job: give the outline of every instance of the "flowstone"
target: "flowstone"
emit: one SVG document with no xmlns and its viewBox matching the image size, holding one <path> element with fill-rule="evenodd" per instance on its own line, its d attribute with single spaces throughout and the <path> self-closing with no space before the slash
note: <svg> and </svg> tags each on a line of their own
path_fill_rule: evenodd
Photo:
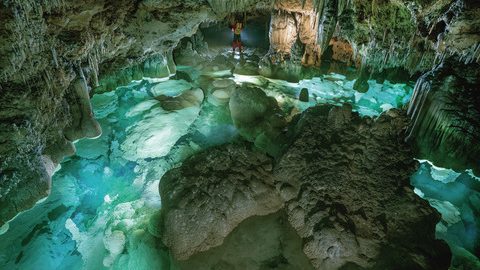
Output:
<svg viewBox="0 0 480 270">
<path fill-rule="evenodd" d="M 285 111 L 291 111 L 295 109 L 294 113 L 302 112 L 308 108 L 321 104 L 326 104 L 341 105 L 345 103 L 352 104 L 354 110 L 365 116 L 377 117 L 380 114 L 393 108 L 401 108 L 410 101 L 412 95 L 413 89 L 410 84 L 398 83 L 393 83 L 386 81 L 380 84 L 373 80 L 368 81 L 369 88 L 365 93 L 361 93 L 353 89 L 354 81 L 348 80 L 345 76 L 338 74 L 333 73 L 310 79 L 305 79 L 295 83 L 271 79 L 260 76 L 250 76 L 235 74 L 235 81 L 239 84 L 252 84 L 264 90 L 267 95 L 275 98 L 281 108 Z M 299 98 L 303 88 L 308 90 L 308 96 L 304 95 L 300 101 Z M 308 98 L 308 102 L 301 101 Z"/>
</svg>

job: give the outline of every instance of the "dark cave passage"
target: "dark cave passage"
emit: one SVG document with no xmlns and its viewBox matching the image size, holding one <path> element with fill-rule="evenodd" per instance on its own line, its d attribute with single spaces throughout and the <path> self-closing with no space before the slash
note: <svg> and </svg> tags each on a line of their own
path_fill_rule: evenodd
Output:
<svg viewBox="0 0 480 270">
<path fill-rule="evenodd" d="M 248 48 L 252 48 L 268 50 L 269 48 L 269 37 L 270 13 L 262 14 L 264 13 L 257 14 L 245 13 L 240 16 L 246 16 L 246 23 L 241 35 L 244 46 Z M 230 47 L 233 39 L 233 33 L 230 28 L 230 26 L 234 20 L 234 18 L 228 18 L 221 22 L 214 23 L 212 24 L 200 25 L 200 30 L 204 37 L 204 39 L 210 48 L 221 47 Z M 229 17 L 234 17 L 233 15 Z"/>
</svg>

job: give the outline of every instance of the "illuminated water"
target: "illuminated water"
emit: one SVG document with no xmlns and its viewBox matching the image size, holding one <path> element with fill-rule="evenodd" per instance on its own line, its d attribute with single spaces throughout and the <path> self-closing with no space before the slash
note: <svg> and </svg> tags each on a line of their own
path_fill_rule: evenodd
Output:
<svg viewBox="0 0 480 270">
<path fill-rule="evenodd" d="M 189 88 L 185 81 L 172 81 L 163 82 L 144 80 L 119 88 L 114 92 L 94 96 L 92 100 L 96 115 L 103 128 L 103 136 L 94 140 L 82 140 L 76 143 L 77 155 L 66 159 L 54 176 L 52 193 L 49 198 L 10 222 L 8 231 L 0 236 L 0 269 L 170 269 L 169 255 L 155 237 L 158 233 L 155 221 L 156 214 L 161 207 L 158 184 L 163 174 L 172 167 L 180 164 L 184 159 L 201 150 L 237 139 L 237 132 L 231 121 L 227 105 L 215 101 L 208 91 L 202 105 L 167 110 L 151 95 L 164 94 L 170 97 L 177 97 Z M 351 103 L 354 109 L 366 116 L 376 116 L 390 108 L 404 106 L 411 97 L 412 85 L 369 82 L 370 90 L 363 94 L 352 90 L 354 81 L 349 81 L 342 75 L 332 74 L 294 83 L 254 76 L 233 75 L 228 71 L 220 70 L 213 75 L 231 78 L 236 84 L 249 83 L 256 84 L 277 100 L 286 114 L 301 112 L 310 106 L 327 103 L 334 104 Z M 474 215 L 464 214 L 462 206 L 440 202 L 433 205 L 442 212 L 448 212 L 438 230 L 439 236 L 446 239 L 456 222 Z M 414 185 L 432 202 L 427 192 L 429 176 L 422 176 L 428 166 L 424 164 L 414 179 L 422 179 Z M 194 79 L 193 88 L 197 88 L 196 82 L 206 79 L 200 77 L 202 71 L 187 67 L 178 67 Z M 302 88 L 310 88 L 310 102 L 300 102 L 297 98 Z M 467 247 L 469 230 L 458 239 L 458 246 Z M 206 78 L 209 84 L 217 78 Z M 465 193 L 458 193 L 460 198 L 465 198 Z"/>
<path fill-rule="evenodd" d="M 444 239 L 449 245 L 454 256 L 451 269 L 480 269 L 480 261 L 478 257 L 480 250 L 479 240 L 480 238 L 480 221 L 478 217 L 480 214 L 480 178 L 473 175 L 471 171 L 458 172 L 448 169 L 437 167 L 425 160 L 420 160 L 421 164 L 419 170 L 411 177 L 411 182 L 415 189 L 415 193 L 429 202 L 442 216 L 442 220 L 437 224 L 436 231 L 437 238 Z"/>
</svg>

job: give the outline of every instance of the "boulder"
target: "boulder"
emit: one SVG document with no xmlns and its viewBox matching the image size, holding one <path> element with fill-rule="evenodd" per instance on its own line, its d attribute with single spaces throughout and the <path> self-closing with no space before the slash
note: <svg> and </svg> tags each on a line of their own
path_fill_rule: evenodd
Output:
<svg viewBox="0 0 480 270">
<path fill-rule="evenodd" d="M 210 269 L 205 265 L 216 266 L 220 269 L 243 269 L 237 266 L 238 257 L 244 257 L 257 247 L 265 247 L 261 252 L 273 254 L 268 245 L 278 239 L 275 235 L 291 235 L 290 241 L 283 243 L 276 252 L 288 249 L 289 256 L 271 258 L 266 264 L 265 254 L 250 254 L 246 269 L 260 269 L 267 264 L 270 268 L 279 269 L 395 269 L 400 265 L 406 269 L 448 269 L 452 257 L 448 247 L 443 241 L 435 239 L 435 227 L 441 216 L 425 201 L 415 195 L 408 181 L 417 166 L 412 149 L 403 139 L 408 120 L 404 112 L 396 110 L 381 115 L 378 119 L 362 118 L 349 107 L 320 106 L 307 109 L 296 122 L 294 136 L 283 154 L 274 165 L 271 157 L 252 149 L 247 143 L 231 144 L 213 148 L 192 157 L 181 166 L 166 173 L 159 185 L 163 206 L 160 217 L 161 240 L 169 247 L 183 269 Z M 273 226 L 267 217 L 257 217 L 278 211 L 286 214 L 282 226 Z M 299 263 L 292 257 L 301 258 L 300 253 L 304 254 L 310 263 Z M 246 238 L 256 242 L 254 248 Z M 269 230 L 258 234 L 261 227 Z M 257 224 L 253 226 L 247 225 L 254 220 Z M 243 120 L 250 119 L 250 115 L 244 115 Z M 243 238 L 237 238 L 239 230 Z M 237 239 L 233 246 L 231 238 Z"/>
<path fill-rule="evenodd" d="M 435 239 L 435 228 L 440 216 L 430 205 L 415 194 L 409 184 L 410 177 L 417 167 L 413 152 L 408 144 L 403 140 L 408 119 L 403 111 L 394 110 L 398 113 L 383 114 L 376 120 L 361 117 L 348 106 L 340 107 L 323 106 L 310 108 L 302 114 L 296 127 L 296 137 L 290 147 L 284 154 L 274 169 L 274 178 L 277 184 L 277 188 L 285 202 L 289 221 L 303 240 L 303 250 L 316 269 L 396 269 L 401 264 L 407 269 L 449 269 L 451 254 L 447 245 L 442 241 Z"/>
<path fill-rule="evenodd" d="M 358 78 L 355 82 L 353 86 L 353 89 L 361 93 L 366 93 L 368 91 L 369 87 L 368 81 L 367 80 L 362 78 Z"/>
<path fill-rule="evenodd" d="M 161 238 L 164 244 L 170 248 L 175 259 L 180 260 L 186 260 L 192 255 L 222 244 L 223 240 L 237 225 L 248 217 L 273 213 L 279 210 L 282 206 L 281 200 L 273 185 L 273 181 L 271 177 L 272 159 L 255 150 L 251 150 L 249 144 L 228 145 L 210 149 L 185 161 L 181 167 L 170 171 L 165 174 L 160 182 L 160 192 L 162 200 L 162 213 L 159 226 L 163 228 Z"/>
<path fill-rule="evenodd" d="M 266 151 L 270 154 L 275 155 L 279 154 L 278 142 L 282 140 L 283 130 L 286 126 L 286 121 L 282 111 L 279 107 L 276 100 L 272 97 L 267 96 L 263 90 L 257 87 L 245 84 L 240 88 L 236 89 L 230 99 L 229 106 L 233 122 L 241 135 L 248 141 L 255 142 L 256 146 Z"/>
<path fill-rule="evenodd" d="M 302 88 L 300 93 L 299 96 L 299 100 L 303 102 L 309 102 L 309 92 L 307 88 Z"/>
</svg>

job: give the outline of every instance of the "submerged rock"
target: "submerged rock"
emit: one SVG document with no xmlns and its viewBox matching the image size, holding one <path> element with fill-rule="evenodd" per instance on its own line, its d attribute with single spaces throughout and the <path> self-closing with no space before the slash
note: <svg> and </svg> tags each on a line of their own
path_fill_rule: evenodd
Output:
<svg viewBox="0 0 480 270">
<path fill-rule="evenodd" d="M 161 82 L 152 88 L 149 92 L 153 97 L 165 96 L 168 97 L 177 97 L 184 93 L 184 92 L 192 89 L 193 85 L 190 83 L 184 80 L 167 80 L 169 81 Z"/>
<path fill-rule="evenodd" d="M 226 88 L 236 87 L 235 86 L 235 82 L 233 80 L 229 79 L 218 79 L 220 80 L 216 80 L 212 83 L 215 89 Z"/>
<path fill-rule="evenodd" d="M 214 98 L 214 102 L 215 106 L 217 104 L 225 105 L 229 103 L 231 92 L 223 89 L 218 89 L 220 90 L 215 90 L 212 94 L 213 100 Z"/>
<path fill-rule="evenodd" d="M 96 119 L 102 119 L 106 117 L 117 109 L 118 105 L 118 97 L 114 91 L 110 92 L 109 92 L 102 94 L 98 94 L 94 95 L 91 101 L 94 108 L 94 114 Z"/>
<path fill-rule="evenodd" d="M 162 108 L 168 111 L 173 111 L 182 109 L 190 107 L 199 107 L 204 99 L 204 92 L 199 88 L 189 90 L 182 93 L 181 95 L 173 97 L 166 96 L 162 95 L 155 98 L 160 101 Z"/>
<path fill-rule="evenodd" d="M 242 63 L 243 62 L 238 63 L 235 67 L 234 73 L 236 74 L 245 75 L 258 75 L 259 73 L 258 63 L 250 61 L 245 61 Z"/>
<path fill-rule="evenodd" d="M 123 156 L 126 160 L 135 161 L 141 159 L 161 157 L 167 155 L 170 150 L 181 136 L 183 136 L 197 117 L 200 110 L 199 107 L 190 107 L 170 112 L 156 106 L 154 106 L 147 111 L 142 119 L 127 128 L 125 141 L 121 145 L 121 149 L 124 153 Z"/>
<path fill-rule="evenodd" d="M 212 89 L 210 90 L 211 94 L 209 97 L 209 101 L 216 106 L 224 106 L 229 104 L 230 98 L 236 88 L 236 85 L 234 81 L 230 79 L 217 79 L 219 80 L 214 80 L 212 83 Z"/>
<path fill-rule="evenodd" d="M 168 81 L 159 83 L 159 84 L 152 88 L 149 92 L 152 96 L 160 102 L 162 108 L 168 111 L 173 111 L 182 109 L 190 107 L 199 107 L 203 101 L 204 97 L 203 91 L 199 88 L 195 88 L 192 84 L 184 80 L 170 80 Z"/>
</svg>

